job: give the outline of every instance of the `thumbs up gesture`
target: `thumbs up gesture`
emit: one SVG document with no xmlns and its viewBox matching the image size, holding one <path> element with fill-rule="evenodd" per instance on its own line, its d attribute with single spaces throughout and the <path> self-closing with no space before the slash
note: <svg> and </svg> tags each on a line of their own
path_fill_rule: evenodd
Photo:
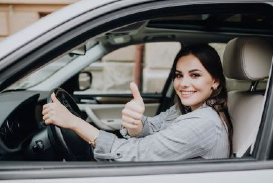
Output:
<svg viewBox="0 0 273 183">
<path fill-rule="evenodd" d="M 75 123 L 77 118 L 77 117 L 67 110 L 67 108 L 60 103 L 60 102 L 56 97 L 54 93 L 51 94 L 52 103 L 45 104 L 43 107 L 43 112 L 42 110 L 43 118 L 43 119 L 47 125 L 50 124 L 56 125 L 63 128 L 73 129 L 76 125 Z"/>
<path fill-rule="evenodd" d="M 143 126 L 141 119 L 145 110 L 145 108 L 144 103 L 137 86 L 133 81 L 131 84 L 130 82 L 130 87 L 133 97 L 133 99 L 125 105 L 124 109 L 122 111 L 122 124 L 127 130 L 129 135 L 132 136 L 136 136 L 140 134 L 142 132 Z"/>
</svg>

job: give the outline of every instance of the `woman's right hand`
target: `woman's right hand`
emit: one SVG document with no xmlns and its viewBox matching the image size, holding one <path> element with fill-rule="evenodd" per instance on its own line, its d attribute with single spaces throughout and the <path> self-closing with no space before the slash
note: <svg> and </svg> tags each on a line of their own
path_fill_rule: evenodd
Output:
<svg viewBox="0 0 273 183">
<path fill-rule="evenodd" d="M 74 127 L 77 126 L 76 123 L 78 121 L 76 116 L 74 115 L 62 104 L 60 102 L 56 97 L 54 93 L 51 94 L 52 103 L 45 104 L 43 107 L 43 111 L 42 112 L 43 116 L 43 120 L 44 120 L 46 125 L 52 124 L 60 127 L 69 129 L 73 130 Z"/>
<path fill-rule="evenodd" d="M 127 130 L 129 135 L 133 137 L 138 135 L 142 132 L 143 126 L 141 119 L 145 110 L 145 108 L 144 103 L 137 86 L 134 82 L 130 83 L 130 88 L 134 99 L 127 103 L 122 111 L 122 124 Z"/>
</svg>

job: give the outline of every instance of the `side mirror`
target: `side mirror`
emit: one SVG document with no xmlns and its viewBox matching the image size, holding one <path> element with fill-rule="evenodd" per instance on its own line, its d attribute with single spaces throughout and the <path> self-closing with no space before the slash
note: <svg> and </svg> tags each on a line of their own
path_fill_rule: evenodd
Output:
<svg viewBox="0 0 273 183">
<path fill-rule="evenodd" d="M 78 80 L 79 84 L 79 90 L 82 91 L 86 90 L 90 88 L 92 83 L 92 75 L 91 73 L 87 71 L 84 71 L 80 73 L 79 76 Z"/>
</svg>

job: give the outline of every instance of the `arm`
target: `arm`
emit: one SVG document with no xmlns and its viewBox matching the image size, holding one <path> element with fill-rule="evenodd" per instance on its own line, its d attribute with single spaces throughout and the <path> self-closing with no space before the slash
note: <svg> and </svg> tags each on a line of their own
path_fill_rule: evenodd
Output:
<svg viewBox="0 0 273 183">
<path fill-rule="evenodd" d="M 160 131 L 163 127 L 165 123 L 172 123 L 177 117 L 181 115 L 181 114 L 177 108 L 176 104 L 166 111 L 164 112 L 162 112 L 158 115 L 154 117 L 149 117 L 143 116 L 142 120 L 143 124 L 143 130 L 141 134 L 139 135 L 142 137 L 153 134 L 156 132 Z"/>
<path fill-rule="evenodd" d="M 141 121 L 143 125 L 143 128 L 141 132 L 136 136 L 134 137 L 145 137 L 145 136 L 153 134 L 161 130 L 164 123 L 173 122 L 180 114 L 179 110 L 176 109 L 176 105 L 175 105 L 171 107 L 171 108 L 164 112 L 162 112 L 158 115 L 153 117 L 149 117 L 143 116 L 142 117 Z M 126 128 L 122 127 L 120 131 L 120 133 L 124 136 L 122 137 L 128 138 L 130 137 L 128 133 Z"/>
<path fill-rule="evenodd" d="M 148 135 L 154 134 L 156 132 L 160 131 L 160 129 L 162 129 L 163 124 L 166 123 L 173 122 L 177 117 L 181 115 L 180 110 L 179 110 L 177 105 L 175 105 L 171 107 L 171 108 L 164 112 L 162 112 L 158 115 L 154 117 L 150 117 L 142 116 L 141 120 L 143 127 L 141 132 L 137 135 L 134 137 L 144 137 Z M 121 135 L 126 138 L 130 138 L 131 137 L 128 133 L 127 129 L 124 127 L 122 127 L 120 131 Z"/>
<path fill-rule="evenodd" d="M 113 159 L 117 161 L 158 161 L 179 160 L 192 158 L 197 157 L 201 157 L 207 153 L 214 146 L 215 142 L 216 132 L 216 128 L 214 122 L 198 118 L 190 118 L 177 121 L 168 128 L 152 135 L 147 136 L 143 138 L 118 139 L 115 135 L 104 132 L 99 134 L 98 140 L 98 144 L 94 151 L 94 155 L 96 159 Z"/>
<path fill-rule="evenodd" d="M 144 116 L 143 115 L 145 109 L 143 100 L 135 83 L 131 83 L 130 86 L 134 99 L 127 103 L 122 111 L 122 127 L 120 133 L 125 137 L 142 137 L 151 134 L 160 130 L 163 123 L 171 118 L 172 121 L 181 114 L 177 112 L 179 111 L 177 108 L 173 107 L 165 112 L 163 112 L 156 116 L 152 118 Z"/>
<path fill-rule="evenodd" d="M 53 103 L 47 104 L 43 106 L 43 109 L 42 114 L 44 115 L 43 118 L 44 119 L 46 124 L 51 124 L 55 125 L 72 130 L 75 132 L 82 138 L 86 141 L 95 145 L 95 141 L 97 138 L 99 134 L 99 130 L 83 120 L 82 119 L 75 116 L 71 113 L 59 102 L 54 93 L 51 96 Z"/>
</svg>

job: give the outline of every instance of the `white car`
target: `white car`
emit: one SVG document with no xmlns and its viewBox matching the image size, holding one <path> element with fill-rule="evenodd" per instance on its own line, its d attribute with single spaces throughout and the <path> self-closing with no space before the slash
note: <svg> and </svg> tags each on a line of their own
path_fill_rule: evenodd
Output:
<svg viewBox="0 0 273 183">
<path fill-rule="evenodd" d="M 0 178 L 3 182 L 118 182 L 203 182 L 241 182 L 272 182 L 273 178 L 273 127 L 272 122 L 273 101 L 271 68 L 273 37 L 273 1 L 253 0 L 230 1 L 192 0 L 83 0 L 64 8 L 45 17 L 36 23 L 1 42 L 0 47 Z M 234 151 L 232 157 L 225 159 L 202 160 L 198 159 L 179 161 L 149 162 L 98 162 L 93 160 L 89 145 L 71 131 L 54 126 L 45 126 L 41 114 L 42 106 L 48 102 L 51 91 L 60 92 L 59 99 L 73 112 L 100 129 L 113 132 L 120 137 L 119 130 L 121 126 L 121 111 L 125 103 L 132 98 L 128 84 L 135 79 L 140 87 L 146 110 L 145 115 L 153 116 L 167 109 L 173 104 L 174 94 L 171 77 L 169 73 L 173 57 L 181 46 L 200 43 L 211 45 L 216 48 L 223 60 L 223 65 L 228 82 L 229 96 L 228 104 L 234 127 L 233 146 Z M 140 58 L 134 55 L 135 53 L 140 54 Z M 134 51 L 141 48 L 140 52 Z M 63 92 L 59 87 L 67 91 Z"/>
</svg>

